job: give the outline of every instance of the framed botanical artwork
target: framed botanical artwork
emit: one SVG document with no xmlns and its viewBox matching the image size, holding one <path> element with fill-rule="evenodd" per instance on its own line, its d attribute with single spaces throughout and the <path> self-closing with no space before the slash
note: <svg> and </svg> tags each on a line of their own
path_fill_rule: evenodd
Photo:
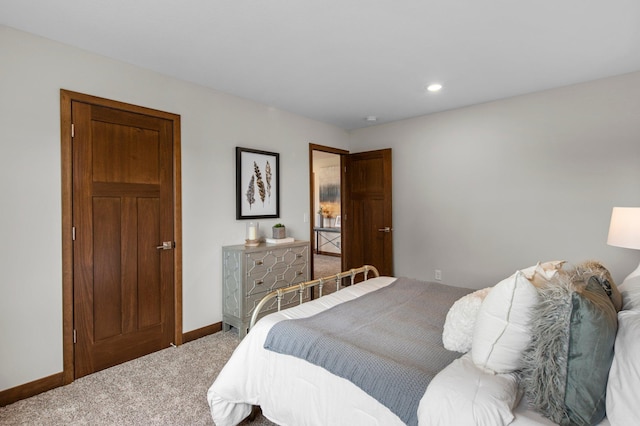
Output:
<svg viewBox="0 0 640 426">
<path fill-rule="evenodd" d="M 236 147 L 236 219 L 273 218 L 279 218 L 279 154 L 275 153 L 245 148 Z"/>
</svg>

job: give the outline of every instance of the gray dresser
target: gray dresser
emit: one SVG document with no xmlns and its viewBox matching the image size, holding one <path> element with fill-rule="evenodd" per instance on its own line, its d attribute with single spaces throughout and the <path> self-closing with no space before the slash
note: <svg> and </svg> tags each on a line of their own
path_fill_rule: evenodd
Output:
<svg viewBox="0 0 640 426">
<path fill-rule="evenodd" d="M 278 288 L 309 281 L 309 241 L 296 241 L 292 243 L 273 245 L 263 243 L 255 247 L 247 247 L 243 245 L 225 246 L 222 251 L 223 275 L 223 330 L 228 331 L 231 326 L 238 328 L 239 337 L 243 338 L 247 333 L 249 324 L 254 308 L 266 294 Z M 299 304 L 299 293 L 290 293 L 285 296 L 281 303 L 282 308 Z M 261 316 L 277 310 L 277 303 L 274 298 L 261 312 Z M 302 299 L 309 299 L 310 291 L 306 289 Z"/>
</svg>

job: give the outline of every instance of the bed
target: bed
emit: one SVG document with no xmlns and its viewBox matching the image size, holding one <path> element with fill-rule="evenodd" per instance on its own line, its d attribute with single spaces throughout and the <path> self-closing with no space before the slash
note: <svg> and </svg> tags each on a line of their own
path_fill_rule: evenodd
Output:
<svg viewBox="0 0 640 426">
<path fill-rule="evenodd" d="M 216 426 L 236 425 L 251 414 L 254 407 L 260 406 L 264 416 L 275 423 L 282 425 L 328 424 L 335 425 L 363 425 L 512 424 L 517 426 L 557 424 L 529 406 L 528 394 L 522 397 L 519 372 L 497 372 L 487 368 L 479 368 L 472 352 L 441 350 L 449 353 L 449 360 L 437 367 L 424 391 L 409 407 L 418 406 L 413 419 L 408 419 L 407 414 L 370 394 L 363 385 L 342 373 L 335 375 L 315 360 L 309 361 L 274 348 L 266 349 L 264 344 L 278 339 L 275 331 L 284 324 L 311 321 L 324 312 L 336 310 L 400 285 L 400 277 L 378 277 L 376 270 L 369 279 L 298 306 L 265 316 L 251 328 L 206 394 Z M 516 284 L 552 275 L 538 263 L 535 267 L 520 271 L 507 279 L 512 287 L 496 285 L 487 294 L 492 295 L 497 305 L 506 305 L 501 298 L 508 294 L 512 297 L 520 291 Z M 441 346 L 443 331 L 455 306 L 463 300 L 471 300 L 478 290 L 455 288 L 447 302 L 440 301 L 437 312 L 430 321 L 440 336 Z M 633 377 L 609 392 L 623 399 L 629 387 L 636 390 L 639 383 Z M 616 405 L 618 419 L 637 419 L 630 403 Z M 640 328 L 640 305 L 633 318 L 629 341 L 637 342 Z M 434 292 L 441 291 L 442 284 L 422 282 Z M 612 370 L 617 366 L 620 371 L 635 371 L 614 360 Z M 287 289 L 298 292 L 307 284 L 318 285 L 317 280 Z M 592 424 L 624 424 L 603 418 Z M 355 269 L 329 278 L 353 276 Z M 502 329 L 500 339 L 514 331 L 508 328 Z M 496 370 L 509 360 L 498 359 Z M 512 307 L 519 311 L 527 309 L 516 303 Z M 361 354 L 350 354 L 344 358 L 354 357 L 361 360 Z M 275 294 L 263 304 L 271 303 L 279 295 Z M 633 351 L 638 349 L 638 343 L 631 343 Z M 500 346 L 504 342 L 492 342 L 493 347 Z M 519 339 L 511 337 L 510 346 Z M 503 287 L 508 287 L 507 291 L 494 290 Z M 485 295 L 478 306 L 484 306 Z M 286 343 L 288 338 L 280 338 Z"/>
</svg>

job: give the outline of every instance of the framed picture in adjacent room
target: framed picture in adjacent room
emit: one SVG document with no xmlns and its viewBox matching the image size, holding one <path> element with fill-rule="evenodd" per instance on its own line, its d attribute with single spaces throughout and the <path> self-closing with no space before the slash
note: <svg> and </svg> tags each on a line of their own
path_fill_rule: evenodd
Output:
<svg viewBox="0 0 640 426">
<path fill-rule="evenodd" d="M 236 147 L 236 219 L 279 218 L 279 154 L 275 153 L 245 148 Z"/>
</svg>

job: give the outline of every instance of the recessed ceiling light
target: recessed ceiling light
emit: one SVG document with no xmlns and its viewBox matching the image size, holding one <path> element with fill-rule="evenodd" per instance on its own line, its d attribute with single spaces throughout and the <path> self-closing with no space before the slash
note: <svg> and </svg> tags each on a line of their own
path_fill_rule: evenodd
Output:
<svg viewBox="0 0 640 426">
<path fill-rule="evenodd" d="M 372 115 L 365 117 L 365 120 L 369 122 L 373 122 L 377 121 L 377 117 Z"/>
<path fill-rule="evenodd" d="M 443 86 L 441 84 L 437 83 L 434 83 L 427 86 L 427 90 L 430 92 L 437 92 L 441 90 Z"/>
</svg>

